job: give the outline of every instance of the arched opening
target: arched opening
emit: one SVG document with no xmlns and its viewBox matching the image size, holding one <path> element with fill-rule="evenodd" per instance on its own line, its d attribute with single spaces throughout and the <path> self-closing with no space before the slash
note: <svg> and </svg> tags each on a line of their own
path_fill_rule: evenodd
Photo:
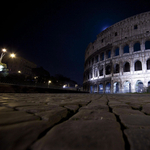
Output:
<svg viewBox="0 0 150 150">
<path fill-rule="evenodd" d="M 90 89 L 90 93 L 93 93 L 93 86 L 91 84 Z"/>
<path fill-rule="evenodd" d="M 97 93 L 97 85 L 95 83 L 94 88 L 94 93 Z"/>
<path fill-rule="evenodd" d="M 112 74 L 111 73 L 111 67 L 112 66 L 108 65 L 106 67 L 106 75 Z"/>
<path fill-rule="evenodd" d="M 114 67 L 114 73 L 119 73 L 120 69 L 119 68 L 119 64 L 116 64 Z"/>
<path fill-rule="evenodd" d="M 124 53 L 129 53 L 129 46 L 127 44 L 125 47 L 124 45 L 123 52 Z"/>
<path fill-rule="evenodd" d="M 95 59 L 96 64 L 99 60 L 98 54 L 95 58 Z"/>
<path fill-rule="evenodd" d="M 111 85 L 108 81 L 108 83 L 107 84 L 106 82 L 105 93 L 110 93 L 111 91 Z"/>
<path fill-rule="evenodd" d="M 114 93 L 119 93 L 119 82 L 115 82 L 114 84 L 114 88 L 112 89 L 114 89 Z"/>
<path fill-rule="evenodd" d="M 107 58 L 110 58 L 111 56 L 111 50 L 108 50 L 106 53 Z"/>
<path fill-rule="evenodd" d="M 124 66 L 123 70 L 124 68 L 124 72 L 130 72 L 130 66 L 129 62 L 126 62 L 124 65 Z"/>
<path fill-rule="evenodd" d="M 103 76 L 103 68 L 99 70 L 99 75 L 102 76 Z"/>
<path fill-rule="evenodd" d="M 150 41 L 146 41 L 145 44 L 145 50 L 150 49 Z"/>
<path fill-rule="evenodd" d="M 142 65 L 140 61 L 139 60 L 135 62 L 135 71 L 137 71 L 142 70 Z"/>
<path fill-rule="evenodd" d="M 100 61 L 103 61 L 104 59 L 104 52 L 100 54 Z"/>
<path fill-rule="evenodd" d="M 129 81 L 125 81 L 123 85 L 124 93 L 130 93 L 131 91 L 131 83 Z"/>
<path fill-rule="evenodd" d="M 103 84 L 99 84 L 99 93 L 103 93 Z"/>
<path fill-rule="evenodd" d="M 140 49 L 140 43 L 138 42 L 134 44 L 134 52 L 139 51 L 140 51 L 141 47 Z"/>
<path fill-rule="evenodd" d="M 150 59 L 148 59 L 147 62 L 147 70 L 149 70 L 150 68 Z"/>
<path fill-rule="evenodd" d="M 139 80 L 136 82 L 135 89 L 135 91 L 138 93 L 142 93 L 144 89 L 143 88 L 143 82 Z"/>
<path fill-rule="evenodd" d="M 114 52 L 114 56 L 118 56 L 119 54 L 119 48 L 117 47 Z"/>
</svg>

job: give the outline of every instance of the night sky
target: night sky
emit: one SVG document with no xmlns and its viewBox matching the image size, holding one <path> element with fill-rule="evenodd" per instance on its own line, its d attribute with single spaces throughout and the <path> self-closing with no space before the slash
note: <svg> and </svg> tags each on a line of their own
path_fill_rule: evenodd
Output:
<svg viewBox="0 0 150 150">
<path fill-rule="evenodd" d="M 9 1 L 0 2 L 0 48 L 5 48 L 11 52 L 15 52 L 17 56 L 23 57 L 35 63 L 40 67 L 41 66 L 48 71 L 49 71 L 50 75 L 61 74 L 65 76 L 82 84 L 83 80 L 84 62 L 84 57 L 85 51 L 89 43 L 96 41 L 96 35 L 100 33 L 104 29 L 114 24 L 115 23 L 124 19 L 143 12 L 150 11 L 150 0 L 41 0 L 41 2 L 33 0 L 29 1 L 22 0 L 18 2 L 7 0 Z"/>
</svg>

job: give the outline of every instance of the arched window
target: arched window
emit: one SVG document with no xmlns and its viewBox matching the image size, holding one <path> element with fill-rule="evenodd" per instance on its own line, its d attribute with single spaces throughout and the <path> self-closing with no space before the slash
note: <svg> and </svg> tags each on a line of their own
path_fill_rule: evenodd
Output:
<svg viewBox="0 0 150 150">
<path fill-rule="evenodd" d="M 139 93 L 142 93 L 144 90 L 143 86 L 143 82 L 139 80 L 136 82 L 135 89 L 135 91 Z"/>
<path fill-rule="evenodd" d="M 134 44 L 134 52 L 139 51 L 140 51 L 140 43 L 138 42 Z"/>
<path fill-rule="evenodd" d="M 124 53 L 129 53 L 129 46 L 127 44 L 125 47 L 124 45 L 123 52 Z"/>
<path fill-rule="evenodd" d="M 147 62 L 147 70 L 149 70 L 150 68 L 150 59 L 148 59 Z"/>
<path fill-rule="evenodd" d="M 119 48 L 117 47 L 114 52 L 114 56 L 118 56 L 119 54 Z"/>
<path fill-rule="evenodd" d="M 108 65 L 106 67 L 106 75 L 111 74 L 111 67 L 112 66 Z"/>
<path fill-rule="evenodd" d="M 119 73 L 119 64 L 116 64 L 114 67 L 114 73 Z"/>
<path fill-rule="evenodd" d="M 95 62 L 97 63 L 99 61 L 98 54 L 95 58 Z"/>
<path fill-rule="evenodd" d="M 111 84 L 108 82 L 107 81 L 105 88 L 105 93 L 110 93 L 111 88 Z"/>
<path fill-rule="evenodd" d="M 124 68 L 124 72 L 130 72 L 130 66 L 129 62 L 126 62 L 124 65 L 124 66 L 123 70 Z"/>
<path fill-rule="evenodd" d="M 140 61 L 139 60 L 135 62 L 135 71 L 137 71 L 142 70 L 142 65 Z"/>
<path fill-rule="evenodd" d="M 150 49 L 150 41 L 146 41 L 145 43 L 145 47 L 146 51 L 148 49 Z"/>
<path fill-rule="evenodd" d="M 101 84 L 103 83 L 99 84 L 99 93 L 103 93 L 103 84 Z"/>
</svg>

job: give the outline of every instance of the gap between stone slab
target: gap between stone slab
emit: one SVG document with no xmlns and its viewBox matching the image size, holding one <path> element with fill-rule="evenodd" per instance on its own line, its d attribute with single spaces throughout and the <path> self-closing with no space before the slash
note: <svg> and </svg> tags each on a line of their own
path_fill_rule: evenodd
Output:
<svg viewBox="0 0 150 150">
<path fill-rule="evenodd" d="M 116 119 L 116 121 L 120 124 L 120 128 L 122 132 L 123 137 L 125 145 L 125 150 L 130 150 L 130 145 L 126 135 L 124 134 L 124 130 L 127 129 L 122 123 L 119 116 L 113 113 L 113 111 L 111 110 L 113 110 L 109 105 L 109 100 L 107 95 L 106 94 L 107 101 L 107 105 L 109 109 L 109 112 L 114 114 L 115 115 Z"/>
<path fill-rule="evenodd" d="M 48 128 L 40 134 L 36 140 L 32 143 L 31 142 L 30 146 L 28 146 L 27 150 L 31 150 L 31 148 L 30 148 L 35 142 L 44 137 L 47 133 L 48 132 L 54 127 L 59 124 L 63 123 L 68 120 L 73 116 L 79 112 L 79 109 L 83 106 L 79 104 L 79 107 L 76 112 L 71 111 L 71 110 L 66 108 L 68 112 L 68 113 L 67 117 L 63 118 L 58 122 L 53 125 L 52 127 Z M 91 101 L 87 103 L 86 106 L 92 102 L 93 101 Z"/>
</svg>

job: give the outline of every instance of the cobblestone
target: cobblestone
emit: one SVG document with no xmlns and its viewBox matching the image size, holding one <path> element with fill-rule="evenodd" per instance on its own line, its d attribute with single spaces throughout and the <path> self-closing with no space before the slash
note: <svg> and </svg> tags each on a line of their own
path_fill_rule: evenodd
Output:
<svg viewBox="0 0 150 150">
<path fill-rule="evenodd" d="M 149 115 L 150 95 L 142 94 L 113 94 L 115 95 L 95 94 L 32 94 L 0 93 L 0 150 L 48 150 L 46 149 L 54 150 L 92 150 L 90 149 L 99 150 L 99 149 L 106 150 L 149 150 L 150 146 L 149 142 L 150 138 L 150 117 Z"/>
</svg>

